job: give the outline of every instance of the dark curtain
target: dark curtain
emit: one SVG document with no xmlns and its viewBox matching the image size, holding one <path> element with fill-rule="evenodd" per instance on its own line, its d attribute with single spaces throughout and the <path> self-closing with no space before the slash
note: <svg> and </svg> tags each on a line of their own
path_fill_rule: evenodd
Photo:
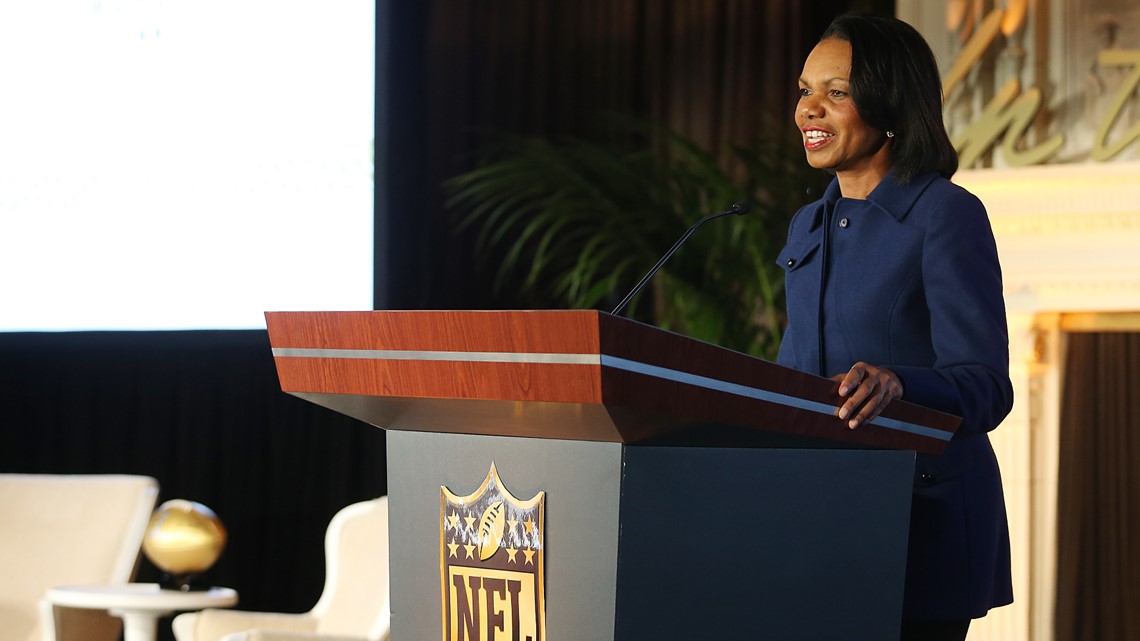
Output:
<svg viewBox="0 0 1140 641">
<path fill-rule="evenodd" d="M 406 50 L 399 60 L 424 67 L 423 84 L 391 85 L 389 99 L 409 106 L 407 126 L 423 128 L 423 145 L 390 150 L 389 162 L 423 161 L 423 182 L 407 186 L 413 195 L 400 201 L 415 204 L 384 212 L 391 225 L 416 225 L 426 241 L 413 246 L 399 241 L 391 250 L 400 256 L 406 283 L 415 282 L 388 301 L 395 307 L 434 308 L 512 307 L 519 303 L 508 293 L 493 298 L 488 276 L 473 271 L 470 237 L 456 231 L 453 214 L 444 209 L 441 182 L 471 168 L 474 156 L 492 131 L 557 137 L 568 135 L 606 140 L 620 134 L 607 115 L 632 116 L 668 126 L 717 154 L 732 145 L 748 145 L 767 132 L 791 133 L 796 83 L 804 58 L 834 15 L 853 9 L 893 13 L 892 1 L 809 0 L 793 3 L 777 0 L 576 0 L 572 2 L 520 0 L 430 0 L 418 15 L 427 31 L 426 49 Z"/>
<path fill-rule="evenodd" d="M 605 133 L 601 113 L 637 114 L 679 130 L 713 151 L 730 142 L 748 143 L 766 126 L 792 127 L 791 109 L 800 63 L 833 11 L 811 11 L 809 5 L 839 8 L 851 3 L 836 2 L 718 1 L 657 2 L 646 0 L 581 0 L 574 2 L 534 2 L 530 0 L 502 0 L 475 3 L 452 0 L 432 2 L 429 95 L 444 99 L 432 100 L 432 149 L 467 150 L 472 142 L 463 124 L 545 135 Z"/>
<path fill-rule="evenodd" d="M 1140 388 L 1140 333 L 1077 333 L 1069 335 L 1060 429 L 1056 641 L 1134 641 L 1140 638 L 1140 460 L 1140 419 L 1135 406 L 1136 390 Z"/>
</svg>

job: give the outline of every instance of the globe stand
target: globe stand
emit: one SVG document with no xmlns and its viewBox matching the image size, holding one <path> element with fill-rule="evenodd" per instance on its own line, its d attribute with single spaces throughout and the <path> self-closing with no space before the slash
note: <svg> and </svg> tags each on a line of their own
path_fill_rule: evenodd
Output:
<svg viewBox="0 0 1140 641">
<path fill-rule="evenodd" d="M 198 573 L 188 573 L 176 574 L 163 572 L 158 581 L 160 587 L 165 590 L 172 590 L 184 592 L 191 592 L 208 591 L 212 586 L 201 582 L 201 575 Z"/>
</svg>

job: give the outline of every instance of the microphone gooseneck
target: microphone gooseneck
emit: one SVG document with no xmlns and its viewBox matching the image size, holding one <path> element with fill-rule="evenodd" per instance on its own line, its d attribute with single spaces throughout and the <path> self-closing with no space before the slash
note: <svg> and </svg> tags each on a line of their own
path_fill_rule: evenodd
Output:
<svg viewBox="0 0 1140 641">
<path fill-rule="evenodd" d="M 709 221 L 729 215 L 743 215 L 751 211 L 751 204 L 745 201 L 739 201 L 722 211 L 705 216 L 692 225 L 642 278 L 610 313 L 617 316 L 651 279 L 690 236 L 701 226 Z"/>
</svg>

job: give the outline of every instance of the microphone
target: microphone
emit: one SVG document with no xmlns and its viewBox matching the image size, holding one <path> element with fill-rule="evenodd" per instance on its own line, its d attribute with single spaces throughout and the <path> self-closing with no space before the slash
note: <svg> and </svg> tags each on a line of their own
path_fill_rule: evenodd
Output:
<svg viewBox="0 0 1140 641">
<path fill-rule="evenodd" d="M 635 286 L 613 310 L 611 314 L 618 315 L 662 267 L 666 262 L 695 231 L 706 222 L 729 215 L 742 215 L 748 213 L 751 209 L 751 204 L 745 201 L 739 201 L 722 211 L 703 217 L 690 227 Z"/>
</svg>

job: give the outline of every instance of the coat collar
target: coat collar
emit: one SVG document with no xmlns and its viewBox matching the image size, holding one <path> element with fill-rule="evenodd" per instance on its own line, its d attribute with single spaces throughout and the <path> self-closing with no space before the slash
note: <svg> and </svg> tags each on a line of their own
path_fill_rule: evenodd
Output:
<svg viewBox="0 0 1140 641">
<path fill-rule="evenodd" d="M 906 185 L 901 185 L 896 181 L 893 171 L 868 195 L 867 200 L 893 216 L 900 221 L 905 218 L 921 195 L 934 180 L 939 177 L 938 173 L 932 172 L 915 177 Z"/>
<path fill-rule="evenodd" d="M 899 185 L 892 170 L 868 196 L 867 201 L 901 221 L 908 215 L 919 197 L 933 181 L 939 177 L 939 173 L 931 172 L 914 178 L 906 185 Z M 832 179 L 819 202 L 820 206 L 816 208 L 811 227 L 815 228 L 819 225 L 825 209 L 833 206 L 841 197 L 838 179 Z"/>
</svg>

